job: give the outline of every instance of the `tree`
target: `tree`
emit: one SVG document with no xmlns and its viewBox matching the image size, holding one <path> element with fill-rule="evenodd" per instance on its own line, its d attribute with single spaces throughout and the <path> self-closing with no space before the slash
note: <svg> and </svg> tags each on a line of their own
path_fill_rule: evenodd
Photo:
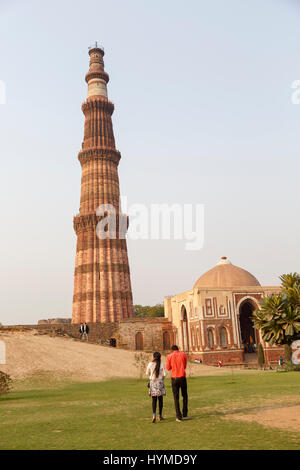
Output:
<svg viewBox="0 0 300 470">
<path fill-rule="evenodd" d="M 254 312 L 253 317 L 254 327 L 261 331 L 262 337 L 266 342 L 278 345 L 291 345 L 293 341 L 300 339 L 300 275 L 297 273 L 291 273 L 280 276 L 281 284 L 281 291 L 277 294 L 272 294 L 268 297 L 264 298 L 260 303 L 260 308 Z"/>
<path fill-rule="evenodd" d="M 160 317 L 164 317 L 164 308 L 163 304 L 157 304 L 154 306 L 149 306 L 135 305 L 133 306 L 134 310 L 134 316 L 137 318 L 147 318 Z"/>
<path fill-rule="evenodd" d="M 257 355 L 258 365 L 262 368 L 265 363 L 264 351 L 262 346 L 260 342 L 258 345 L 258 351 Z"/>
</svg>

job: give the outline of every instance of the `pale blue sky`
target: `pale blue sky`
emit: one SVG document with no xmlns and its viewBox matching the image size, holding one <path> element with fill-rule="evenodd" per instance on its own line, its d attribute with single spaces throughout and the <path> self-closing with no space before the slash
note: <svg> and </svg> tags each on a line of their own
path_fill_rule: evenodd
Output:
<svg viewBox="0 0 300 470">
<path fill-rule="evenodd" d="M 88 69 L 88 47 L 96 40 L 105 47 L 105 68 L 111 77 L 108 87 L 109 98 L 115 103 L 113 122 L 117 148 L 123 153 L 119 169 L 122 194 L 127 195 L 129 203 L 205 203 L 205 247 L 199 252 L 186 252 L 183 241 L 128 241 L 134 303 L 150 304 L 161 302 L 164 296 L 190 289 L 200 275 L 215 265 L 221 256 L 226 255 L 233 263 L 250 271 L 265 285 L 278 284 L 278 276 L 284 272 L 299 271 L 300 253 L 299 183 L 300 163 L 300 106 L 291 104 L 292 82 L 300 78 L 300 6 L 297 0 L 177 0 L 43 1 L 0 1 L 0 79 L 6 83 L 7 103 L 0 106 L 1 138 L 0 142 L 1 170 L 0 176 L 1 210 L 0 276 L 1 286 L 0 322 L 6 324 L 35 322 L 42 317 L 71 316 L 76 239 L 71 222 L 79 207 L 81 167 L 77 159 L 83 136 L 83 115 L 80 107 L 86 96 L 85 74 Z"/>
</svg>

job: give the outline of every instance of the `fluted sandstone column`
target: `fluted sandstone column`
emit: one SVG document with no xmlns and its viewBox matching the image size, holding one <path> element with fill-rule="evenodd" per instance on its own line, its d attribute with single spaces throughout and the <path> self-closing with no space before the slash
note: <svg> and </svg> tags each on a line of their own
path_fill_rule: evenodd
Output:
<svg viewBox="0 0 300 470">
<path fill-rule="evenodd" d="M 115 238 L 98 239 L 96 232 L 96 227 L 101 217 L 95 214 L 99 205 L 108 204 L 112 205 L 118 215 L 117 229 L 119 220 L 124 220 L 125 215 L 121 213 L 119 194 L 118 164 L 121 157 L 120 152 L 116 150 L 111 117 L 115 106 L 107 99 L 107 84 L 110 76 L 105 72 L 103 60 L 104 50 L 97 45 L 89 50 L 90 60 L 89 71 L 85 78 L 88 85 L 88 94 L 87 99 L 82 106 L 82 110 L 85 116 L 84 137 L 82 148 L 78 157 L 82 167 L 80 209 L 79 214 L 74 217 L 74 227 L 77 237 L 77 244 L 75 264 L 72 323 L 89 322 L 112 322 L 127 318 L 133 317 L 132 297 L 126 238 L 120 238 L 118 232 Z"/>
</svg>

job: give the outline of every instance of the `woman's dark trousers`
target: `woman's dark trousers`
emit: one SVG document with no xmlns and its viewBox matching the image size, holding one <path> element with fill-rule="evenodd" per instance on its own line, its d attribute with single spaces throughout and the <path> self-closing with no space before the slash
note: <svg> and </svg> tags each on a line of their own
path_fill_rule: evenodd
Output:
<svg viewBox="0 0 300 470">
<path fill-rule="evenodd" d="M 157 401 L 158 398 L 159 406 L 159 414 L 160 418 L 162 416 L 163 402 L 163 396 L 152 396 L 152 405 L 153 415 L 156 415 Z"/>
</svg>

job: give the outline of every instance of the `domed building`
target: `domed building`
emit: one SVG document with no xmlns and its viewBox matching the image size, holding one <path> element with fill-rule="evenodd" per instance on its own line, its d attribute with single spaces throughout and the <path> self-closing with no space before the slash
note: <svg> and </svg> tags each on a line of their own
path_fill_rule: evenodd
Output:
<svg viewBox="0 0 300 470">
<path fill-rule="evenodd" d="M 224 364 L 241 364 L 253 360 L 257 349 L 257 345 L 261 342 L 264 348 L 266 361 L 270 363 L 276 361 L 283 349 L 266 344 L 261 338 L 259 332 L 254 329 L 251 318 L 254 311 L 258 308 L 260 300 L 264 297 L 279 291 L 279 286 L 262 286 L 255 276 L 243 269 L 232 264 L 224 255 L 217 264 L 217 265 L 199 277 L 192 289 L 177 295 L 165 298 L 164 304 L 165 308 L 165 315 L 172 324 L 174 338 L 180 349 L 207 364 L 217 364 L 219 360 Z"/>
<path fill-rule="evenodd" d="M 217 265 L 199 277 L 192 289 L 174 296 L 164 298 L 164 317 L 142 318 L 125 318 L 116 322 L 89 322 L 89 339 L 98 343 L 131 350 L 152 352 L 156 350 L 166 353 L 170 351 L 172 344 L 177 344 L 182 351 L 186 352 L 191 360 L 200 360 L 205 364 L 217 365 L 220 360 L 223 365 L 240 365 L 251 362 L 257 363 L 257 345 L 261 343 L 264 349 L 266 364 L 277 363 L 279 358 L 283 353 L 283 349 L 266 343 L 262 339 L 260 333 L 254 329 L 251 318 L 254 310 L 258 309 L 261 298 L 280 291 L 280 286 L 262 286 L 255 276 L 244 269 L 232 264 L 226 257 L 222 257 Z M 72 323 L 58 323 L 56 320 L 58 331 L 66 331 L 70 336 L 79 337 L 79 325 Z M 38 329 L 54 331 L 55 325 L 50 320 L 38 323 Z"/>
</svg>

